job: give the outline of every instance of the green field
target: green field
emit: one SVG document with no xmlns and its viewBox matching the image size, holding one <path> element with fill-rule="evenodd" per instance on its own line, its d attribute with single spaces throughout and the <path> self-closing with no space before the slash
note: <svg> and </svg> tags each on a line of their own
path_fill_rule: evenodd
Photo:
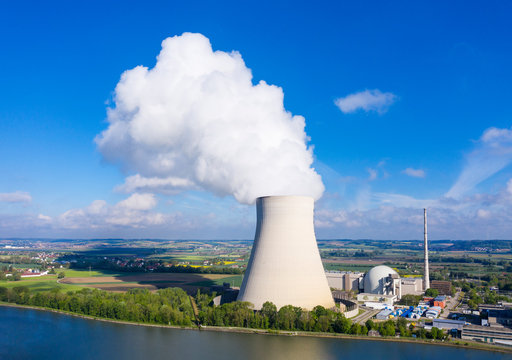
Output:
<svg viewBox="0 0 512 360">
<path fill-rule="evenodd" d="M 99 279 L 98 281 L 90 282 L 81 282 L 80 285 L 61 283 L 57 282 L 57 275 L 50 275 L 34 278 L 23 278 L 18 281 L 0 281 L 0 287 L 10 288 L 24 286 L 35 292 L 48 291 L 58 289 L 64 291 L 77 291 L 89 285 L 96 287 L 95 285 L 110 284 L 111 282 L 102 282 L 101 277 L 132 277 L 138 275 L 145 275 L 140 273 L 120 273 L 98 270 L 75 270 L 63 269 L 66 278 L 85 278 L 90 277 Z M 208 287 L 214 284 L 221 285 L 225 282 L 229 282 L 231 286 L 241 286 L 243 275 L 234 275 L 218 279 L 204 279 L 206 280 L 187 284 L 187 285 Z M 162 280 L 160 281 L 152 279 L 149 281 L 142 280 L 136 281 L 123 281 L 122 284 L 131 285 L 141 284 L 176 283 L 177 288 L 184 283 L 182 281 Z M 182 277 L 189 274 L 177 274 L 176 275 Z M 150 276 L 155 274 L 146 274 Z M 57 273 L 61 272 L 59 269 Z M 190 274 L 192 276 L 197 274 Z"/>
<path fill-rule="evenodd" d="M 126 273 L 112 272 L 104 270 L 91 270 L 93 271 L 85 270 L 68 269 L 58 270 L 57 268 L 56 272 L 58 273 L 62 271 L 64 272 L 66 277 L 88 277 L 117 276 L 122 276 L 128 274 Z"/>
<path fill-rule="evenodd" d="M 208 287 L 214 285 L 221 285 L 226 282 L 230 284 L 233 287 L 240 287 L 243 279 L 243 275 L 233 275 L 235 276 L 231 276 L 220 279 L 211 279 L 192 283 L 189 285 L 199 286 L 203 286 Z"/>
<path fill-rule="evenodd" d="M 0 287 L 13 288 L 13 287 L 24 286 L 28 287 L 30 290 L 38 292 L 41 291 L 47 291 L 57 289 L 64 291 L 77 291 L 84 287 L 80 286 L 68 284 L 62 284 L 58 282 L 57 275 L 47 275 L 45 276 L 30 278 L 23 278 L 18 281 L 0 281 Z M 56 269 L 56 273 L 64 272 L 66 277 L 85 277 L 122 276 L 121 274 L 113 272 L 91 270 L 93 271 L 83 270 Z"/>
<path fill-rule="evenodd" d="M 30 290 L 38 292 L 41 291 L 47 291 L 51 290 L 58 289 L 65 291 L 76 291 L 82 288 L 78 286 L 65 284 L 61 284 L 57 282 L 57 275 L 48 275 L 37 278 L 23 278 L 19 281 L 0 281 L 0 287 L 12 288 L 22 286 L 28 287 Z"/>
</svg>

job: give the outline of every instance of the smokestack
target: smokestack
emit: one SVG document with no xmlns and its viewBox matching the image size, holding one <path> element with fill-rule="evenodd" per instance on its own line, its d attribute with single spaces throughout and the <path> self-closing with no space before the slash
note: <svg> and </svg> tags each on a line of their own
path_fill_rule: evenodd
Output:
<svg viewBox="0 0 512 360">
<path fill-rule="evenodd" d="M 257 198 L 257 224 L 255 238 L 249 262 L 238 297 L 238 301 L 247 301 L 253 304 L 255 309 L 261 309 L 264 302 L 269 301 L 275 304 L 278 309 L 286 305 L 291 305 L 310 310 L 318 305 L 330 308 L 335 305 L 329 288 L 317 245 L 314 230 L 313 218 L 314 202 L 313 198 L 302 196 L 270 196 Z"/>
<path fill-rule="evenodd" d="M 424 290 L 430 289 L 429 269 L 428 250 L 427 229 L 427 210 L 428 209 L 424 208 Z"/>
</svg>

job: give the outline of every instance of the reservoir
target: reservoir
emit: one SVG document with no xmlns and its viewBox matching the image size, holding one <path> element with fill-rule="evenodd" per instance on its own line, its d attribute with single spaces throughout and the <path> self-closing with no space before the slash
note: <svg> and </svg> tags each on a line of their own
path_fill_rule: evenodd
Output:
<svg viewBox="0 0 512 360">
<path fill-rule="evenodd" d="M 129 359 L 272 359 L 284 360 L 307 359 L 417 359 L 461 359 L 487 360 L 512 359 L 512 355 L 501 353 L 443 346 L 365 340 L 318 338 L 229 333 L 139 326 L 112 323 L 79 318 L 62 314 L 30 309 L 4 307 L 0 305 L 0 359 Z"/>
</svg>

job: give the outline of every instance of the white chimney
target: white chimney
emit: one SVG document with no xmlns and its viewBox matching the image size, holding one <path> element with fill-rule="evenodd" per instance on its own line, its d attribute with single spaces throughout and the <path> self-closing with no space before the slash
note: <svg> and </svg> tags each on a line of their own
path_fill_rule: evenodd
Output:
<svg viewBox="0 0 512 360">
<path fill-rule="evenodd" d="M 426 290 L 430 288 L 429 270 L 428 249 L 427 230 L 427 210 L 425 207 L 424 212 L 424 290 Z"/>
</svg>

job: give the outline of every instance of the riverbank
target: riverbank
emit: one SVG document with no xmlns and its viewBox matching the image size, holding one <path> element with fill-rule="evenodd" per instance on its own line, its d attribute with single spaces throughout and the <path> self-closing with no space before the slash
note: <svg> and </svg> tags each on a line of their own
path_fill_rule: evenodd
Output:
<svg viewBox="0 0 512 360">
<path fill-rule="evenodd" d="M 189 330 L 202 331 L 225 332 L 264 335 L 295 336 L 319 338 L 346 339 L 369 341 L 396 342 L 433 345 L 446 346 L 469 349 L 481 350 L 505 353 L 512 353 L 512 347 L 510 348 L 499 345 L 480 343 L 466 340 L 438 341 L 427 339 L 401 338 L 399 337 L 375 337 L 345 334 L 296 331 L 292 331 L 265 329 L 230 327 L 202 326 L 178 326 L 125 321 L 84 315 L 65 311 L 41 307 L 0 302 L 0 306 L 30 309 L 48 312 L 58 313 L 75 317 L 119 324 L 152 327 Z"/>
</svg>

